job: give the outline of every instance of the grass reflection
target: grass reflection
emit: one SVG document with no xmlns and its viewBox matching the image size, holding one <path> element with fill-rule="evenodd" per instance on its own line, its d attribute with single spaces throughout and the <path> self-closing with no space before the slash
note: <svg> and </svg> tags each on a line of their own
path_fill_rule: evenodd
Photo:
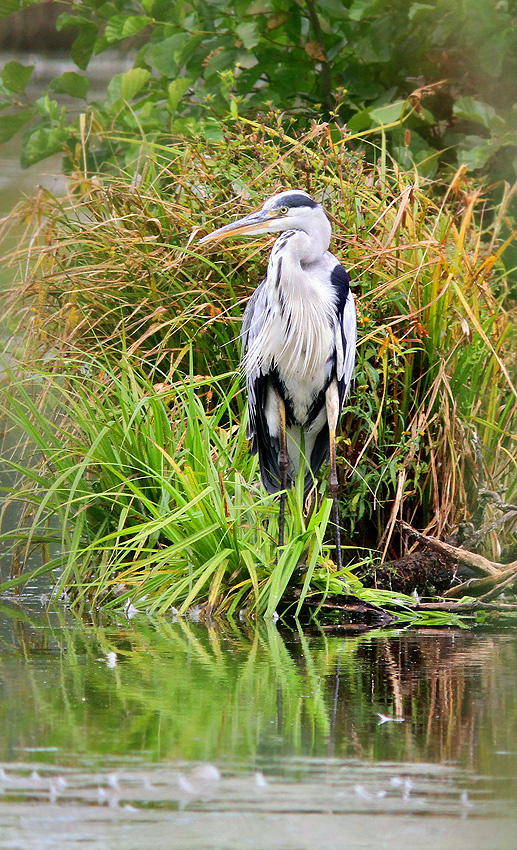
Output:
<svg viewBox="0 0 517 850">
<path fill-rule="evenodd" d="M 480 773 L 501 773 L 501 753 L 513 753 L 517 743 L 517 642 L 514 637 L 479 635 L 468 632 L 397 632 L 348 637 L 281 632 L 271 623 L 208 626 L 183 619 L 176 622 L 138 618 L 129 623 L 85 625 L 58 612 L 45 619 L 3 606 L 0 674 L 5 683 L 0 700 L 0 760 L 105 766 L 120 760 L 194 760 L 282 769 L 286 758 L 314 757 L 399 762 L 457 762 Z M 379 714 L 391 718 L 381 724 Z"/>
</svg>

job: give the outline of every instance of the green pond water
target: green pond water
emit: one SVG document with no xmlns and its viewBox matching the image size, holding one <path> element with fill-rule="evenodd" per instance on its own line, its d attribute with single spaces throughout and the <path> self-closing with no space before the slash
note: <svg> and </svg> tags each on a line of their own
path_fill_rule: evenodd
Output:
<svg viewBox="0 0 517 850">
<path fill-rule="evenodd" d="M 189 848 L 274 848 L 280 850 L 386 848 L 504 850 L 517 847 L 517 636 L 512 632 L 495 634 L 472 631 L 379 631 L 361 635 L 290 632 L 272 623 L 204 624 L 187 619 L 150 621 L 144 613 L 104 625 L 84 623 L 33 599 L 0 604 L 0 848 L 19 850 Z"/>
</svg>

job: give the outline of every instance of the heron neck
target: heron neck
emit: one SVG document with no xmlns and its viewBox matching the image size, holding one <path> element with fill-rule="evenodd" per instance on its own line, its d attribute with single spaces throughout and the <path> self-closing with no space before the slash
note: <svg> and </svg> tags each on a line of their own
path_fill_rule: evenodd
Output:
<svg viewBox="0 0 517 850">
<path fill-rule="evenodd" d="M 328 254 L 321 255 L 321 248 L 316 251 L 308 234 L 298 231 L 285 231 L 276 242 L 272 250 L 265 282 L 265 295 L 261 306 L 260 333 L 256 334 L 247 349 L 244 363 L 245 369 L 257 368 L 265 372 L 275 366 L 283 382 L 290 385 L 303 378 L 311 381 L 324 369 L 332 347 L 333 333 L 332 317 L 335 311 L 335 293 L 328 270 Z"/>
<path fill-rule="evenodd" d="M 291 267 L 298 265 L 303 268 L 321 259 L 327 251 L 330 243 L 330 224 L 327 233 L 326 228 L 310 234 L 301 230 L 294 230 L 286 231 L 276 240 L 272 256 L 281 257 L 285 256 Z"/>
</svg>

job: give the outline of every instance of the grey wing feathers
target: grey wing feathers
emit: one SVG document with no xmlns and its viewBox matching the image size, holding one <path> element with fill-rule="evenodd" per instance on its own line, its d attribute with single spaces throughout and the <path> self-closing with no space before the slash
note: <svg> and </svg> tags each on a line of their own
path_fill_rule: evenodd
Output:
<svg viewBox="0 0 517 850">
<path fill-rule="evenodd" d="M 258 454 L 262 480 L 269 493 L 277 492 L 280 486 L 279 453 L 279 440 L 270 434 L 266 418 L 266 407 L 269 388 L 269 377 L 264 374 L 259 364 L 254 365 L 246 360 L 244 360 L 248 398 L 248 414 L 247 437 L 250 441 L 251 454 Z M 249 348 L 253 348 L 253 343 L 260 331 L 267 313 L 267 307 L 265 303 L 265 289 L 262 283 L 250 298 L 243 317 L 242 334 L 243 357 Z"/>
<path fill-rule="evenodd" d="M 340 399 L 342 404 L 348 394 L 355 367 L 355 358 L 357 338 L 357 328 L 356 311 L 354 297 L 349 290 L 340 321 L 340 325 L 337 329 L 336 338 L 336 377 L 340 386 Z"/>
<path fill-rule="evenodd" d="M 260 330 L 262 312 L 261 307 L 261 301 L 263 300 L 264 282 L 262 282 L 253 293 L 248 302 L 243 315 L 242 328 L 241 334 L 242 340 L 242 360 L 244 363 L 244 357 L 248 348 L 253 346 L 253 342 Z M 247 429 L 247 438 L 253 440 L 254 424 L 255 414 L 257 407 L 257 401 L 255 387 L 255 383 L 260 374 L 260 369 L 253 370 L 248 362 L 245 371 L 248 396 L 248 401 L 249 419 Z M 252 447 L 253 452 L 257 450 Z"/>
<path fill-rule="evenodd" d="M 335 289 L 336 295 L 335 358 L 335 372 L 339 390 L 340 408 L 348 393 L 354 371 L 357 333 L 356 312 L 354 298 L 350 290 L 348 274 L 340 264 L 336 263 L 331 273 L 331 282 Z"/>
</svg>

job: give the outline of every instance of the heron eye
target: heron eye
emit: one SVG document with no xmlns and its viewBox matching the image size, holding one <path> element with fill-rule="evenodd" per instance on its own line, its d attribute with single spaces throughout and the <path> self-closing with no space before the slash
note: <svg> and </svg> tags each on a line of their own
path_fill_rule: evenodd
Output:
<svg viewBox="0 0 517 850">
<path fill-rule="evenodd" d="M 289 212 L 289 207 L 285 206 L 282 206 L 279 210 L 280 214 L 285 215 Z"/>
</svg>

